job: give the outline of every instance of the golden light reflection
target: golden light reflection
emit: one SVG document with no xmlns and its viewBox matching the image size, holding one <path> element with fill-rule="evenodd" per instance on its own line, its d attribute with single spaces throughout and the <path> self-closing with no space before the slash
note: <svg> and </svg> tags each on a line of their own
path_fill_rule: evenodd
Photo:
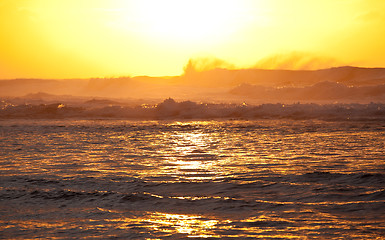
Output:
<svg viewBox="0 0 385 240">
<path fill-rule="evenodd" d="M 376 212 L 385 202 L 381 197 L 384 189 L 380 181 L 382 174 L 363 174 L 369 161 L 377 169 L 382 166 L 381 149 L 370 146 L 382 139 L 381 132 L 376 130 L 374 134 L 347 131 L 346 136 L 338 131 L 326 134 L 322 132 L 302 135 L 261 134 L 246 123 L 233 129 L 231 134 L 200 122 L 183 123 L 173 123 L 161 129 L 153 123 L 131 127 L 130 134 L 121 130 L 125 125 L 110 135 L 102 131 L 94 133 L 93 128 L 79 133 L 69 134 L 62 127 L 59 134 L 45 135 L 31 131 L 14 136 L 10 134 L 14 145 L 6 150 L 7 155 L 2 168 L 3 174 L 13 175 L 8 183 L 0 187 L 4 202 L 0 207 L 0 212 L 8 213 L 0 218 L 0 232 L 13 233 L 18 230 L 29 233 L 42 231 L 54 234 L 67 231 L 71 234 L 79 229 L 87 234 L 114 234 L 138 234 L 161 239 L 168 237 L 176 239 L 185 237 L 208 238 L 289 238 L 300 239 L 310 235 L 316 237 L 333 237 L 365 239 L 378 239 L 385 229 L 382 218 Z M 334 150 L 322 152 L 323 148 L 336 147 L 336 142 L 331 142 L 332 137 L 341 144 L 367 139 L 368 152 L 379 152 L 376 158 L 353 161 L 337 175 L 324 172 L 314 172 L 307 177 L 306 167 L 342 163 L 339 158 L 333 160 L 328 154 L 334 154 Z M 344 158 L 354 158 L 362 153 L 362 145 L 353 145 L 352 155 L 345 153 Z M 216 181 L 217 175 L 227 176 L 226 182 Z M 173 184 L 195 178 L 192 184 Z M 25 150 L 11 152 L 22 145 L 28 146 Z M 7 211 L 13 205 L 18 215 Z M 43 147 L 49 150 L 45 156 L 40 153 Z M 295 146 L 303 143 L 303 153 Z M 314 147 L 311 143 L 318 139 L 319 146 Z M 73 180 L 77 173 L 82 176 L 77 181 Z M 315 176 L 322 175 L 322 180 L 316 180 Z M 84 145 L 81 149 L 68 147 Z M 278 123 L 272 126 L 280 131 Z M 131 177 L 140 174 L 140 180 Z M 215 179 L 201 184 L 207 178 Z M 110 144 L 104 143 L 105 139 L 110 139 Z M 151 183 L 145 178 L 155 178 Z M 323 193 L 318 198 L 316 192 Z M 41 139 L 37 145 L 35 139 Z M 287 175 L 282 174 L 287 169 Z"/>
<path fill-rule="evenodd" d="M 349 220 L 331 214 L 304 209 L 300 212 L 296 210 L 285 211 L 281 215 L 271 212 L 257 216 L 241 219 L 232 218 L 232 220 L 195 214 L 168 213 L 162 212 L 133 212 L 129 213 L 129 217 L 124 217 L 125 212 L 101 208 L 97 208 L 98 211 L 108 213 L 110 217 L 99 219 L 101 218 L 55 219 L 44 219 L 14 220 L 10 221 L 0 220 L 0 231 L 6 232 L 7 230 L 15 227 L 33 230 L 42 228 L 53 232 L 57 231 L 74 230 L 74 225 L 78 225 L 77 231 L 95 231 L 95 234 L 107 234 L 106 229 L 114 229 L 118 231 L 111 233 L 110 237 L 117 237 L 121 230 L 134 234 L 142 234 L 143 239 L 147 236 L 153 239 L 162 239 L 165 237 L 170 237 L 174 239 L 186 237 L 191 238 L 255 238 L 304 239 L 310 235 L 322 237 L 316 233 L 323 230 L 331 236 L 338 236 L 342 238 L 369 238 L 378 239 L 378 235 L 367 233 L 368 226 L 377 225 L 380 229 L 380 220 Z M 355 233 L 350 231 L 352 226 L 362 231 Z M 344 232 L 334 232 L 336 227 Z M 83 209 L 85 213 L 93 210 L 91 209 Z M 305 224 L 311 222 L 315 224 Z M 284 217 L 293 215 L 293 217 Z"/>
<path fill-rule="evenodd" d="M 164 234 L 181 234 L 188 235 L 188 237 L 200 237 L 204 238 L 211 237 L 218 237 L 218 235 L 215 235 L 214 230 L 218 229 L 219 220 L 206 218 L 200 215 L 186 214 L 165 213 L 161 212 L 150 212 L 140 217 L 129 218 L 125 218 L 107 219 L 106 221 L 111 223 L 118 228 L 123 229 L 130 229 L 133 225 L 140 226 L 147 228 L 149 232 L 155 232 L 159 235 L 163 233 Z M 100 211 L 110 212 L 110 210 L 104 209 L 99 208 Z M 227 220 L 222 223 L 230 223 L 232 222 Z"/>
<path fill-rule="evenodd" d="M 151 219 L 146 220 L 146 222 L 152 223 L 148 226 L 156 230 L 166 231 L 171 232 L 167 229 L 170 227 L 174 228 L 177 233 L 187 234 L 191 237 L 213 237 L 207 232 L 211 229 L 215 228 L 218 222 L 217 220 L 213 220 L 205 219 L 200 216 L 194 215 L 175 214 L 163 213 L 156 212 L 152 214 Z"/>
<path fill-rule="evenodd" d="M 173 174 L 180 176 L 181 175 L 190 180 L 200 180 L 211 179 L 219 173 L 215 171 L 215 165 L 219 163 L 211 160 L 216 160 L 215 154 L 211 154 L 210 147 L 213 141 L 212 136 L 206 133 L 199 131 L 194 131 L 190 132 L 180 131 L 181 132 L 176 132 L 169 136 L 172 142 L 173 147 L 173 151 L 177 157 L 173 156 L 167 156 L 166 160 L 168 163 L 176 168 Z M 178 122 L 173 125 L 180 126 L 185 126 L 185 123 Z M 195 123 L 189 123 L 191 127 Z"/>
</svg>

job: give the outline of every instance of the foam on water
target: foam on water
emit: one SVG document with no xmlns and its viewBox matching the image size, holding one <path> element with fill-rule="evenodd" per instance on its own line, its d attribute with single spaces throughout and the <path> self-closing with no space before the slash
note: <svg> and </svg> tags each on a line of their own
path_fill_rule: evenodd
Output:
<svg viewBox="0 0 385 240">
<path fill-rule="evenodd" d="M 213 104 L 199 103 L 188 101 L 177 102 L 172 99 L 167 99 L 160 104 L 150 105 L 145 104 L 133 107 L 117 104 L 112 104 L 97 106 L 90 104 L 65 105 L 61 103 L 41 104 L 23 104 L 15 105 L 3 100 L 0 106 L 0 118 L 4 119 L 15 118 L 99 118 L 147 119 L 149 120 L 160 119 L 278 119 L 282 118 L 293 119 L 309 119 L 332 120 L 379 120 L 383 121 L 385 118 L 385 104 L 380 103 L 360 104 L 299 104 L 263 104 L 259 105 L 235 104 Z"/>
</svg>

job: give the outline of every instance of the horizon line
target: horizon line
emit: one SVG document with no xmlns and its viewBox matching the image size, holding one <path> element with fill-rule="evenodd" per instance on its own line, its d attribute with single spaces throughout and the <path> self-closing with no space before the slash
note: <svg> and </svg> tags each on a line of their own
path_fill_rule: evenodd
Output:
<svg viewBox="0 0 385 240">
<path fill-rule="evenodd" d="M 251 70 L 274 71 L 302 72 L 312 72 L 325 70 L 342 68 L 371 69 L 381 69 L 385 70 L 385 67 L 364 67 L 349 65 L 342 65 L 340 66 L 328 67 L 324 68 L 314 69 L 289 69 L 279 68 L 275 69 L 267 68 L 252 68 L 254 67 L 248 68 L 228 68 L 218 67 L 200 71 L 193 68 L 194 72 L 198 73 L 207 72 L 215 70 L 223 70 L 234 71 Z M 162 78 L 167 79 L 171 78 L 182 77 L 186 75 L 186 72 L 179 75 L 153 76 L 149 75 L 141 75 L 131 76 L 127 75 L 117 76 L 90 77 L 85 77 L 87 78 L 82 77 L 60 78 L 50 78 L 28 77 L 6 78 L 0 78 L 0 81 L 24 80 L 86 80 L 101 79 L 105 79 L 134 78 L 139 78 L 143 77 L 150 78 Z"/>
</svg>

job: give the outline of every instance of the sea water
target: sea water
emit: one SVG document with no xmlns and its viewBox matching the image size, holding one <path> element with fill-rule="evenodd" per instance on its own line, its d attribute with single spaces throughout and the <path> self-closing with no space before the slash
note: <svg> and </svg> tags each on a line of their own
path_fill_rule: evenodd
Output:
<svg viewBox="0 0 385 240">
<path fill-rule="evenodd" d="M 238 238 L 289 239 L 313 238 L 332 239 L 380 239 L 385 237 L 385 121 L 352 121 L 290 120 L 286 119 L 266 120 L 165 121 L 93 120 L 64 119 L 58 120 L 36 120 L 9 119 L 0 121 L 0 239 L 28 239 L 41 238 L 64 239 L 179 239 L 188 238 L 229 239 Z"/>
</svg>

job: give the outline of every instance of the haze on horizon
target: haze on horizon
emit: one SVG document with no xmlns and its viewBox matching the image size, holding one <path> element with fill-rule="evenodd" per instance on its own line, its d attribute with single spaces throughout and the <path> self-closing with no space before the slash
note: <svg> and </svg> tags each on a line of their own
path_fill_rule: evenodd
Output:
<svg viewBox="0 0 385 240">
<path fill-rule="evenodd" d="M 84 0 L 51 1 L 39 0 L 1 0 L 0 7 L 0 79 L 27 78 L 79 78 L 125 76 L 171 76 L 182 75 L 185 64 L 191 59 L 209 57 L 221 59 L 233 68 L 248 68 L 253 67 L 283 69 L 308 69 L 325 68 L 333 66 L 350 65 L 365 67 L 385 67 L 385 24 L 385 2 L 380 0 L 331 0 L 317 1 L 295 0 L 291 1 L 279 0 L 160 0 L 102 0 L 98 1 Z"/>
</svg>

